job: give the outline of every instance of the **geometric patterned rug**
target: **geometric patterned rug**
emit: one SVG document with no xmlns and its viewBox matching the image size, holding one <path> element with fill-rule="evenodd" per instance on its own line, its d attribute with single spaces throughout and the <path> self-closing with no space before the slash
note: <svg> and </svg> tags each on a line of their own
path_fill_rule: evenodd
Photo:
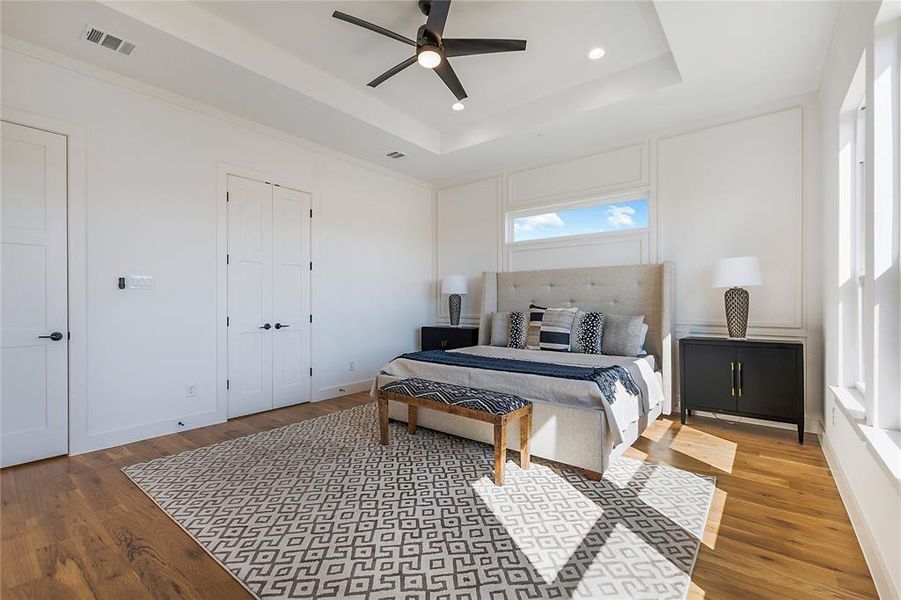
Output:
<svg viewBox="0 0 901 600">
<path fill-rule="evenodd" d="M 493 485 L 493 447 L 420 427 L 416 435 L 407 436 L 405 425 L 391 422 L 391 445 L 379 446 L 376 404 L 366 405 L 129 467 L 122 471 L 257 598 L 466 599 L 596 598 L 684 599 L 714 491 L 714 479 L 621 457 L 599 482 L 587 480 L 578 469 L 534 458 L 530 470 L 520 470 L 515 460 L 507 462 L 505 487 Z"/>
</svg>

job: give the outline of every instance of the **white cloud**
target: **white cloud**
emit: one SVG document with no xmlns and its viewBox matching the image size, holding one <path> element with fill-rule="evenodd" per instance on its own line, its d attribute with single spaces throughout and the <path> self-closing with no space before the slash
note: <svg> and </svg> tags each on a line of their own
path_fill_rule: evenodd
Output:
<svg viewBox="0 0 901 600">
<path fill-rule="evenodd" d="M 633 217 L 636 213 L 634 208 L 627 206 L 610 205 L 612 206 L 607 207 L 607 221 L 609 225 L 616 228 L 636 226 Z"/>
<path fill-rule="evenodd" d="M 514 223 L 515 230 L 521 232 L 533 231 L 537 229 L 550 228 L 555 228 L 564 227 L 565 223 L 558 214 L 555 212 L 545 214 L 537 215 L 516 219 Z"/>
</svg>

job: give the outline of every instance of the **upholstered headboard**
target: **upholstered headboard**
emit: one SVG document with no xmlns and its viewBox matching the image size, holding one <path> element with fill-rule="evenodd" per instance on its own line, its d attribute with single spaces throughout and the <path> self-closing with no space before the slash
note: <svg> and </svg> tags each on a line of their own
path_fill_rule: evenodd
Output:
<svg viewBox="0 0 901 600">
<path fill-rule="evenodd" d="M 577 307 L 583 310 L 625 315 L 644 315 L 648 330 L 645 347 L 649 353 L 654 355 L 663 376 L 663 384 L 666 401 L 663 413 L 670 414 L 672 404 L 672 347 L 673 343 L 672 304 L 672 281 L 673 263 L 666 262 L 661 264 L 507 272 L 484 272 L 483 280 L 479 338 L 480 344 L 490 344 L 491 314 L 500 311 L 526 311 L 531 303 L 548 307 Z"/>
</svg>

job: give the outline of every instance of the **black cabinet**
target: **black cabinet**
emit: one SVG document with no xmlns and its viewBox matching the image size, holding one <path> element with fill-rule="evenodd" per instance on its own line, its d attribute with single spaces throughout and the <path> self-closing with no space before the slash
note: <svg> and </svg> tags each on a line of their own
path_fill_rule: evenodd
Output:
<svg viewBox="0 0 901 600">
<path fill-rule="evenodd" d="M 421 346 L 422 350 L 447 350 L 478 345 L 478 337 L 479 331 L 478 327 L 427 326 L 421 328 Z"/>
<path fill-rule="evenodd" d="M 734 340 L 715 338 L 689 337 L 680 339 L 681 421 L 685 423 L 686 414 L 694 409 L 797 424 L 799 441 L 803 444 L 804 415 L 803 346 L 798 343 Z"/>
</svg>

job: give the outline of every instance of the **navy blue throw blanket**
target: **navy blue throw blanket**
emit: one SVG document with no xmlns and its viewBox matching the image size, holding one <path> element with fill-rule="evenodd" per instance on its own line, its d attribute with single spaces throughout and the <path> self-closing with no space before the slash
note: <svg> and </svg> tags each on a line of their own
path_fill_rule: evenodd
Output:
<svg viewBox="0 0 901 600">
<path fill-rule="evenodd" d="M 536 375 L 565 379 L 595 382 L 611 406 L 615 399 L 615 385 L 618 381 L 632 396 L 640 396 L 640 391 L 628 370 L 622 366 L 600 367 L 587 367 L 482 356 L 463 353 L 432 350 L 403 354 L 397 358 L 454 366 Z"/>
</svg>

